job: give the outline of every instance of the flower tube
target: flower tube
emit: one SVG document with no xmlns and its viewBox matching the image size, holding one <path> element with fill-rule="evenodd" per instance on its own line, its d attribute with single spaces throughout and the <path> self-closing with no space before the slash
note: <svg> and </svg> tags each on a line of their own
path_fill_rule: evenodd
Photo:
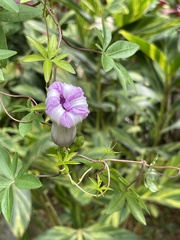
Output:
<svg viewBox="0 0 180 240">
<path fill-rule="evenodd" d="M 47 115 L 51 118 L 52 122 L 52 126 L 51 135 L 53 141 L 59 146 L 66 146 L 70 145 L 74 141 L 76 134 L 76 128 L 77 124 L 87 117 L 89 113 L 88 106 L 86 99 L 82 90 L 80 87 L 76 87 L 70 84 L 58 82 L 54 82 L 49 88 L 47 95 L 46 102 L 45 100 L 46 107 L 46 111 Z"/>
</svg>

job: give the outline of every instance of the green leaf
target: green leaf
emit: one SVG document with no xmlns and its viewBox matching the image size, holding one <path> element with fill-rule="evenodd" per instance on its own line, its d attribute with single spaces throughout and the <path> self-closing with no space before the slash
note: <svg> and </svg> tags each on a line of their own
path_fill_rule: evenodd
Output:
<svg viewBox="0 0 180 240">
<path fill-rule="evenodd" d="M 47 59 L 46 59 L 43 64 L 43 70 L 44 76 L 46 83 L 48 83 L 51 77 L 52 69 L 52 64 L 51 60 Z"/>
<path fill-rule="evenodd" d="M 8 50 L 7 42 L 5 32 L 4 34 L 4 30 L 0 25 L 0 34 L 1 32 L 0 37 L 0 49 L 3 49 Z M 1 60 L 0 62 L 0 66 L 4 67 L 5 68 L 7 64 L 7 60 Z M 3 77 L 3 76 L 1 73 L 0 80 L 4 80 Z"/>
<path fill-rule="evenodd" d="M 11 15 L 8 10 L 2 9 L 0 12 L 0 21 L 5 22 L 18 22 L 23 21 L 23 22 L 34 18 L 37 17 L 42 16 L 42 8 L 32 7 L 21 4 L 18 5 L 19 9 L 19 12 L 17 13 L 11 12 Z"/>
<path fill-rule="evenodd" d="M 63 60 L 57 61 L 56 58 L 51 61 L 54 62 L 58 67 L 67 71 L 73 74 L 75 74 L 75 70 L 74 69 L 68 62 Z"/>
<path fill-rule="evenodd" d="M 30 190 L 18 189 L 14 184 L 13 189 L 13 210 L 11 219 L 10 224 L 11 229 L 13 233 L 16 237 L 18 239 L 20 239 L 24 233 L 28 226 L 30 221 L 31 213 L 31 194 Z"/>
<path fill-rule="evenodd" d="M 100 42 L 103 47 L 103 41 L 102 30 L 101 32 L 98 28 L 94 28 L 95 33 L 100 41 Z"/>
<path fill-rule="evenodd" d="M 9 58 L 10 57 L 18 53 L 16 51 L 8 50 L 0 49 L 0 60 Z"/>
<path fill-rule="evenodd" d="M 15 180 L 10 179 L 0 176 L 0 192 L 4 189 L 10 186 L 14 181 Z"/>
<path fill-rule="evenodd" d="M 122 85 L 124 92 L 124 93 L 127 97 L 127 86 L 126 86 L 128 82 L 131 86 L 132 86 L 136 93 L 136 88 L 133 81 L 130 76 L 126 70 L 121 64 L 117 63 L 116 64 L 114 67 L 114 71 L 115 70 L 120 81 L 120 82 Z"/>
<path fill-rule="evenodd" d="M 177 56 L 176 56 L 168 66 L 168 72 L 170 75 L 171 78 L 175 72 L 180 68 L 180 63 L 179 65 L 180 61 L 180 54 Z"/>
<path fill-rule="evenodd" d="M 128 13 L 127 11 L 119 12 L 115 15 L 115 20 L 118 27 L 121 27 L 129 23 L 130 23 L 134 22 L 142 17 L 148 9 L 151 3 L 155 1 L 153 0 L 128 0 L 130 1 L 126 1 L 126 8 L 128 9 Z"/>
<path fill-rule="evenodd" d="M 18 154 L 19 153 L 15 152 L 13 158 L 11 165 L 11 171 L 13 175 L 14 177 L 15 175 L 17 170 L 18 158 Z"/>
<path fill-rule="evenodd" d="M 126 41 L 125 41 L 119 40 L 121 41 L 118 41 L 109 46 L 110 47 L 106 50 L 106 54 L 110 57 L 114 59 L 123 58 L 127 58 L 133 55 L 139 48 L 139 46 L 137 44 Z"/>
<path fill-rule="evenodd" d="M 140 205 L 136 199 L 136 198 L 131 196 L 130 194 L 126 194 L 126 198 L 128 206 L 131 212 L 135 219 L 144 225 L 146 225 L 146 221 L 142 210 Z"/>
<path fill-rule="evenodd" d="M 22 121 L 28 121 L 26 122 L 20 122 L 19 125 L 19 132 L 22 137 L 23 137 L 31 130 L 32 126 L 32 122 L 34 117 L 34 113 L 32 111 L 30 114 L 29 112 L 26 116 L 22 118 Z"/>
<path fill-rule="evenodd" d="M 23 58 L 23 62 L 30 62 L 43 61 L 45 60 L 44 57 L 34 54 L 32 55 L 30 55 Z"/>
<path fill-rule="evenodd" d="M 4 77 L 2 70 L 0 68 L 0 81 L 4 81 L 5 80 Z M 4 64 L 4 66 L 5 66 L 5 65 Z"/>
<path fill-rule="evenodd" d="M 43 103 L 41 103 L 37 105 L 30 108 L 32 109 L 29 110 L 34 111 L 44 111 L 46 109 L 46 105 Z"/>
<path fill-rule="evenodd" d="M 61 54 L 57 56 L 51 61 L 55 61 L 58 62 L 63 59 L 67 57 L 67 54 Z"/>
<path fill-rule="evenodd" d="M 121 193 L 116 193 L 112 198 L 106 210 L 106 214 L 111 214 L 115 212 L 119 211 L 123 208 L 125 201 L 125 193 L 123 192 L 119 192 Z"/>
<path fill-rule="evenodd" d="M 3 194 L 1 204 L 1 209 L 4 216 L 7 222 L 11 222 L 10 221 L 12 215 L 13 205 L 13 191 L 12 186 L 9 186 L 9 187 L 3 190 Z"/>
<path fill-rule="evenodd" d="M 31 45 L 32 46 L 36 49 L 37 49 L 39 53 L 41 53 L 44 58 L 48 57 L 47 56 L 47 54 L 46 50 L 41 43 L 40 43 L 34 39 L 30 37 L 27 36 L 27 38 Z"/>
<path fill-rule="evenodd" d="M 10 179 L 13 179 L 13 175 L 11 171 L 11 162 L 9 154 L 7 150 L 1 147 L 0 148 L 0 172 L 5 176 Z"/>
<path fill-rule="evenodd" d="M 136 88 L 133 81 L 131 77 L 128 73 L 127 71 L 121 64 L 117 63 L 116 62 L 116 67 L 117 65 L 123 75 L 126 79 L 127 82 L 131 85 L 135 92 L 137 92 Z"/>
<path fill-rule="evenodd" d="M 138 44 L 141 50 L 142 51 L 149 57 L 154 61 L 159 64 L 159 66 L 163 69 L 161 70 L 167 71 L 167 61 L 166 57 L 162 51 L 161 51 L 152 43 L 147 42 L 141 38 L 135 36 L 130 33 L 123 30 L 120 31 L 120 32 L 124 37 L 130 41 L 134 42 L 134 43 Z"/>
<path fill-rule="evenodd" d="M 107 56 L 105 52 L 103 52 L 101 56 L 101 60 L 104 71 L 107 72 L 111 70 L 115 65 L 114 60 L 108 56 Z"/>
<path fill-rule="evenodd" d="M 78 14 L 84 18 L 87 22 L 92 23 L 94 22 L 93 17 L 92 19 L 91 15 L 89 15 L 87 11 L 85 12 L 80 6 L 80 4 L 77 4 L 71 0 L 61 0 L 61 2 L 62 4 L 67 6 Z"/>
<path fill-rule="evenodd" d="M 108 225 L 106 226 L 100 224 L 96 224 L 89 226 L 91 227 L 85 228 L 83 230 L 83 236 L 86 236 L 86 239 L 89 240 L 140 240 L 141 238 L 137 235 L 131 232 L 124 229 L 122 229 L 118 227 L 116 228 L 111 225 L 108 222 Z"/>
<path fill-rule="evenodd" d="M 31 174 L 26 174 L 22 175 L 18 175 L 16 179 L 15 178 L 15 183 L 18 188 L 21 189 L 31 189 L 40 188 L 42 185 L 38 178 Z"/>
<path fill-rule="evenodd" d="M 72 238 L 75 234 L 77 237 L 77 230 L 69 227 L 64 227 L 60 226 L 62 227 L 56 226 L 58 227 L 54 227 L 46 231 L 40 235 L 34 238 L 34 240 L 48 240 L 52 239 L 52 235 L 53 236 L 53 240 L 61 240 L 59 239 L 66 240 L 74 239 Z M 75 239 L 77 239 L 76 237 Z"/>
<path fill-rule="evenodd" d="M 143 200 L 154 202 L 158 204 L 166 206 L 180 209 L 180 191 L 178 183 L 177 185 L 173 184 L 173 188 L 164 187 L 159 191 L 155 193 L 155 194 L 148 190 L 149 191 L 144 192 L 141 196 Z M 160 185 L 159 188 L 160 190 Z"/>
<path fill-rule="evenodd" d="M 58 43 L 56 37 L 56 36 L 54 33 L 50 38 L 48 45 L 48 55 L 49 59 L 50 59 L 56 55 L 56 52 Z M 58 52 L 60 50 L 59 48 Z"/>
<path fill-rule="evenodd" d="M 109 44 L 110 44 L 112 37 L 111 33 L 109 29 L 102 20 L 103 32 L 103 50 L 105 51 Z"/>
<path fill-rule="evenodd" d="M 14 0 L 1 0 L 0 5 L 7 10 L 11 12 L 19 13 L 17 12 L 19 12 L 19 8 L 17 4 L 16 4 Z"/>
</svg>

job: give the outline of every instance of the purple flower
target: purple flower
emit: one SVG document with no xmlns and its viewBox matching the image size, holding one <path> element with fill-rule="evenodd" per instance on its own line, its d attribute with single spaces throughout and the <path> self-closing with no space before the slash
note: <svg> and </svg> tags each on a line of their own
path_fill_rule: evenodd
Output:
<svg viewBox="0 0 180 240">
<path fill-rule="evenodd" d="M 62 146 L 67 146 L 73 142 L 76 134 L 76 125 L 88 116 L 89 112 L 87 103 L 82 90 L 80 87 L 76 87 L 70 84 L 63 83 L 59 82 L 54 82 L 49 88 L 49 90 L 47 94 L 47 98 L 45 102 L 46 106 L 46 111 L 47 115 L 51 118 L 53 124 L 52 129 L 51 135 L 53 140 L 57 145 Z M 64 138 L 64 144 L 62 143 Z M 69 139 L 68 137 L 69 134 Z"/>
</svg>

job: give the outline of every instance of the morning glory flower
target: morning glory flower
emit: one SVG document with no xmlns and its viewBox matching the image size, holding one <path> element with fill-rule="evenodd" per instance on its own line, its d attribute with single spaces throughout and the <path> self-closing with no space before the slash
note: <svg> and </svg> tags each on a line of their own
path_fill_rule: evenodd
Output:
<svg viewBox="0 0 180 240">
<path fill-rule="evenodd" d="M 74 141 L 76 134 L 76 128 L 77 124 L 87 117 L 89 113 L 88 106 L 83 91 L 80 87 L 76 87 L 70 84 L 58 82 L 54 82 L 49 88 L 47 95 L 47 98 L 45 102 L 46 106 L 46 111 L 47 115 L 51 118 L 52 122 L 52 129 L 51 133 L 52 139 L 58 146 L 65 146 L 69 145 Z"/>
</svg>

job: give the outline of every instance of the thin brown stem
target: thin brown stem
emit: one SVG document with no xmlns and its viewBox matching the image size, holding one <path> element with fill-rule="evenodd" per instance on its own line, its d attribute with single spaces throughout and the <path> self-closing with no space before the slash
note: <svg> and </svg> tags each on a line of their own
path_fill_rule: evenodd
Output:
<svg viewBox="0 0 180 240">
<path fill-rule="evenodd" d="M 77 47 L 73 45 L 72 45 L 65 39 L 63 35 L 62 34 L 62 39 L 66 44 L 67 45 L 72 48 L 76 50 L 84 51 L 88 52 L 92 52 L 100 54 L 103 53 L 101 51 L 92 49 L 84 48 Z"/>
</svg>

